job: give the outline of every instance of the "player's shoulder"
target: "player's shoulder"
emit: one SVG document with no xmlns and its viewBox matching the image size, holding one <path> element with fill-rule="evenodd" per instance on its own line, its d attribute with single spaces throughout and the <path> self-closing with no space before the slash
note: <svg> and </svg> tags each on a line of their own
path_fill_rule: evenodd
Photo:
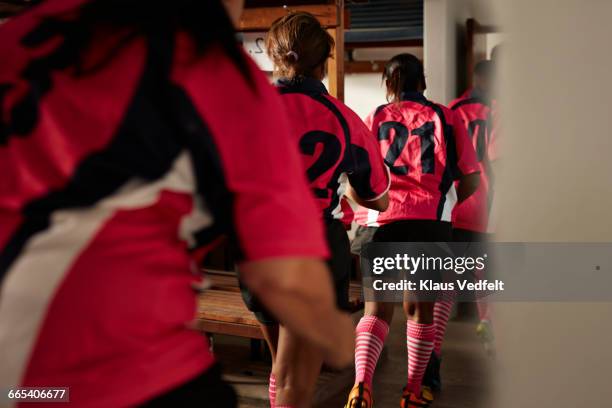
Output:
<svg viewBox="0 0 612 408">
<path fill-rule="evenodd" d="M 384 104 L 380 105 L 372 111 L 371 115 L 374 117 L 380 114 L 382 114 L 386 112 L 390 106 L 391 104 L 389 103 Z"/>
<path fill-rule="evenodd" d="M 431 114 L 439 117 L 443 121 L 448 122 L 452 122 L 455 114 L 449 107 L 443 104 L 429 99 L 425 99 L 424 105 L 431 110 Z"/>
<path fill-rule="evenodd" d="M 454 99 L 447 107 L 451 110 L 456 110 L 460 108 L 465 105 L 468 100 L 469 102 L 469 98 L 465 96 L 461 96 L 461 97 Z"/>
<path fill-rule="evenodd" d="M 372 122 L 376 121 L 380 122 L 392 120 L 398 120 L 402 117 L 401 108 L 398 103 L 387 103 L 377 106 L 368 116 L 368 121 Z"/>
</svg>

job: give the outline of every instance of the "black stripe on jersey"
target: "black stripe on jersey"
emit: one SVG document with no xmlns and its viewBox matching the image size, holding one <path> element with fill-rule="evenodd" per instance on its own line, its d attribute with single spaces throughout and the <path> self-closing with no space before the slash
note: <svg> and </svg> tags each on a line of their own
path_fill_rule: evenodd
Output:
<svg viewBox="0 0 612 408">
<path fill-rule="evenodd" d="M 489 105 L 484 99 L 475 97 L 470 97 L 472 98 L 469 98 L 458 101 L 454 104 L 450 106 L 451 111 L 452 110 L 456 110 L 461 107 L 465 105 L 472 104 L 481 104 L 486 106 L 490 106 Z"/>
<path fill-rule="evenodd" d="M 202 119 L 187 93 L 178 86 L 172 86 L 170 99 L 175 110 L 175 115 L 178 119 L 184 143 L 191 155 L 195 174 L 197 191 L 205 200 L 206 207 L 212 214 L 213 224 L 199 231 L 194 234 L 197 247 L 209 244 L 223 234 L 228 234 L 233 249 L 238 261 L 244 259 L 244 254 L 236 233 L 233 216 L 234 204 L 234 194 L 228 189 L 221 161 L 221 156 L 218 151 L 210 131 Z"/>
<path fill-rule="evenodd" d="M 461 173 L 458 167 L 458 162 L 455 137 L 452 127 L 447 124 L 443 111 L 440 106 L 432 102 L 428 101 L 428 105 L 433 109 L 440 118 L 444 131 L 443 133 L 446 141 L 446 150 L 447 154 L 445 166 L 441 181 L 438 188 L 441 194 L 437 209 L 436 216 L 438 220 L 441 220 L 446 200 L 446 195 L 452 186 L 453 181 L 461 177 Z"/>
<path fill-rule="evenodd" d="M 389 105 L 388 103 L 386 104 L 384 104 L 377 107 L 375 111 L 374 116 L 378 115 L 383 109 Z"/>
</svg>

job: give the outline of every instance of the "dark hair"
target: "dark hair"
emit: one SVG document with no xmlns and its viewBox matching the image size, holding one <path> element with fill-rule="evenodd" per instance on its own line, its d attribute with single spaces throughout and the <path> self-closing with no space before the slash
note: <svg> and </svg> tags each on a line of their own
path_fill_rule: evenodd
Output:
<svg viewBox="0 0 612 408">
<path fill-rule="evenodd" d="M 142 0 L 92 0 L 84 3 L 78 10 L 43 18 L 42 22 L 22 39 L 22 44 L 33 49 L 61 37 L 61 42 L 46 59 L 46 64 L 39 64 L 40 68 L 49 70 L 73 67 L 77 75 L 84 75 L 105 65 L 121 49 L 132 40 L 140 36 L 151 37 L 167 34 L 171 42 L 177 32 L 185 32 L 193 39 L 197 53 L 202 55 L 211 45 L 218 44 L 246 77 L 248 73 L 247 65 L 237 43 L 232 23 L 221 0 L 175 0 L 171 3 Z M 116 46 L 108 51 L 94 67 L 84 67 L 84 54 L 93 43 L 94 35 L 115 34 L 120 33 L 120 37 L 116 42 Z"/>
<path fill-rule="evenodd" d="M 500 56 L 500 55 L 503 51 L 504 46 L 503 43 L 500 43 L 493 47 L 493 48 L 491 51 L 491 61 L 496 62 L 497 62 Z"/>
<path fill-rule="evenodd" d="M 390 59 L 386 65 L 383 74 L 383 81 L 385 81 L 387 90 L 387 98 L 389 101 L 398 100 L 402 92 L 418 91 L 420 85 L 424 91 L 426 84 L 424 73 L 424 68 L 422 63 L 415 55 L 404 53 L 395 56 Z"/>
<path fill-rule="evenodd" d="M 294 12 L 275 21 L 268 32 L 266 39 L 266 46 L 268 54 L 275 66 L 275 76 L 291 78 L 299 76 L 312 77 L 316 69 L 327 61 L 334 46 L 334 40 L 313 15 L 306 12 Z"/>
<path fill-rule="evenodd" d="M 492 62 L 488 60 L 483 60 L 479 62 L 478 62 L 474 68 L 474 76 L 482 78 L 488 78 L 491 76 L 492 70 Z"/>
</svg>

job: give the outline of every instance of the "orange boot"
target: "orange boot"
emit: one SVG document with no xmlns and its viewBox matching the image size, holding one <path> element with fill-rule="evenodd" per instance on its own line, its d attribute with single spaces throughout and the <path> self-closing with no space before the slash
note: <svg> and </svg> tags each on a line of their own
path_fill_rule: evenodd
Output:
<svg viewBox="0 0 612 408">
<path fill-rule="evenodd" d="M 370 388 L 366 383 L 360 382 L 354 386 L 349 395 L 347 403 L 344 408 L 373 408 L 373 404 L 372 395 Z"/>
</svg>

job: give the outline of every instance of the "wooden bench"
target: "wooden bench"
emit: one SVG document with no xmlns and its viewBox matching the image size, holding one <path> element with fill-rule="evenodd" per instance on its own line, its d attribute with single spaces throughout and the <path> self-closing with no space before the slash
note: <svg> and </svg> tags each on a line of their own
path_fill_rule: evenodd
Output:
<svg viewBox="0 0 612 408">
<path fill-rule="evenodd" d="M 223 334 L 256 339 L 264 339 L 256 318 L 246 307 L 242 299 L 237 277 L 233 272 L 209 270 L 206 274 L 212 285 L 199 296 L 198 303 L 198 316 L 200 329 L 209 334 Z M 359 311 L 363 306 L 361 290 L 361 284 L 357 282 L 350 282 L 349 297 L 351 312 Z"/>
</svg>

